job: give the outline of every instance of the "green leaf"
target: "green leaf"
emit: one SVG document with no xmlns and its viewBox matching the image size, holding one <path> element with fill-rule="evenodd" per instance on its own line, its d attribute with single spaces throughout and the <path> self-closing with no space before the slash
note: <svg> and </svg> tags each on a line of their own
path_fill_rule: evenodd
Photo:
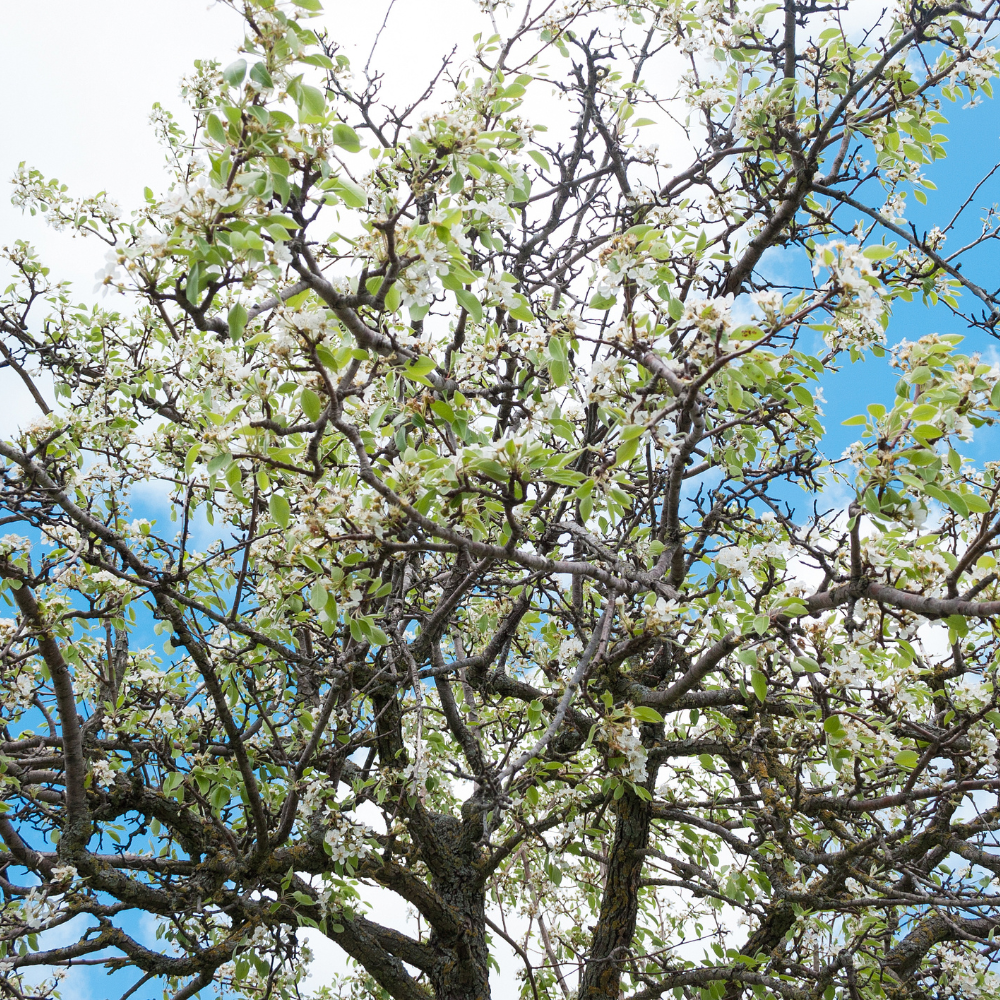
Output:
<svg viewBox="0 0 1000 1000">
<path fill-rule="evenodd" d="M 895 245 L 888 246 L 880 245 L 876 245 L 865 248 L 863 252 L 864 257 L 870 260 L 884 260 L 894 255 L 896 249 Z"/>
<path fill-rule="evenodd" d="M 766 675 L 758 669 L 751 672 L 751 683 L 755 694 L 760 702 L 764 702 L 766 699 L 768 687 Z"/>
<path fill-rule="evenodd" d="M 546 171 L 550 170 L 550 166 L 549 162 L 545 156 L 536 150 L 529 150 L 528 154 L 535 163 L 544 170 Z"/>
<path fill-rule="evenodd" d="M 894 758 L 896 764 L 907 769 L 911 769 L 915 767 L 919 760 L 919 756 L 914 750 L 903 750 L 896 754 Z"/>
<path fill-rule="evenodd" d="M 632 717 L 639 721 L 650 724 L 658 724 L 664 721 L 663 717 L 655 710 L 647 706 L 635 706 L 632 710 Z"/>
<path fill-rule="evenodd" d="M 791 393 L 799 404 L 805 407 L 810 407 L 814 405 L 814 399 L 811 393 L 803 386 L 796 385 L 791 388 Z"/>
<path fill-rule="evenodd" d="M 250 75 L 250 79 L 262 89 L 270 89 L 274 87 L 273 81 L 264 63 L 259 61 L 251 68 Z"/>
<path fill-rule="evenodd" d="M 365 192 L 361 187 L 349 180 L 338 176 L 333 182 L 333 188 L 341 198 L 349 207 L 356 208 L 361 208 L 367 206 L 367 196 Z"/>
<path fill-rule="evenodd" d="M 360 139 L 354 129 L 343 123 L 337 123 L 331 128 L 334 144 L 343 148 L 350 152 L 355 153 L 362 149 Z"/>
<path fill-rule="evenodd" d="M 382 629 L 377 626 L 372 625 L 369 629 L 369 635 L 372 645 L 387 646 L 390 641 L 388 636 Z"/>
<path fill-rule="evenodd" d="M 322 69 L 333 69 L 336 64 L 329 56 L 322 52 L 316 52 L 309 56 L 299 56 L 299 62 L 307 63 L 311 66 L 318 66 Z"/>
<path fill-rule="evenodd" d="M 433 384 L 426 378 L 427 374 L 434 370 L 436 366 L 434 361 L 430 358 L 422 356 L 414 360 L 402 370 L 402 374 L 406 379 L 426 385 Z"/>
<path fill-rule="evenodd" d="M 193 469 L 199 454 L 202 447 L 202 443 L 197 443 L 190 447 L 185 458 L 185 474 L 189 475 Z"/>
<path fill-rule="evenodd" d="M 924 424 L 913 427 L 911 432 L 914 437 L 922 441 L 929 442 L 933 442 L 942 437 L 942 433 L 940 429 L 932 424 Z"/>
<path fill-rule="evenodd" d="M 163 778 L 162 789 L 165 796 L 172 797 L 183 797 L 183 792 L 182 788 L 184 779 L 184 775 L 180 772 L 175 771 L 168 774 Z M 174 796 L 179 789 L 181 792 L 181 796 Z"/>
<path fill-rule="evenodd" d="M 842 426 L 852 426 L 864 424 L 866 421 L 865 415 L 861 414 L 852 417 L 842 422 Z"/>
<path fill-rule="evenodd" d="M 943 490 L 942 490 L 934 484 L 926 483 L 921 485 L 922 491 L 927 495 L 943 503 L 947 503 L 947 499 Z"/>
<path fill-rule="evenodd" d="M 222 72 L 223 78 L 229 86 L 236 87 L 240 86 L 245 78 L 247 67 L 247 63 L 245 59 L 239 58 L 227 66 Z"/>
<path fill-rule="evenodd" d="M 566 384 L 569 378 L 569 365 L 567 361 L 560 359 L 550 359 L 547 363 L 551 378 L 554 385 L 559 386 Z"/>
<path fill-rule="evenodd" d="M 969 508 L 966 503 L 963 495 L 951 490 L 944 490 L 943 493 L 945 498 L 945 502 L 962 518 L 968 518 L 969 514 Z"/>
<path fill-rule="evenodd" d="M 989 502 L 980 495 L 968 493 L 963 493 L 961 496 L 969 510 L 978 513 L 987 513 L 991 508 Z"/>
<path fill-rule="evenodd" d="M 785 598 L 778 602 L 778 605 L 785 614 L 794 617 L 803 616 L 809 614 L 809 607 L 803 600 L 793 597 Z"/>
<path fill-rule="evenodd" d="M 455 289 L 454 293 L 458 302 L 472 317 L 474 321 L 481 322 L 483 318 L 483 310 L 482 305 L 477 297 L 471 292 L 463 288 Z"/>
<path fill-rule="evenodd" d="M 262 225 L 267 225 L 276 224 L 286 230 L 294 231 L 299 229 L 299 223 L 289 216 L 281 213 L 272 212 L 265 218 L 260 220 Z M 290 298 L 287 302 L 292 303 Z M 308 291 L 303 294 L 308 294 Z"/>
<path fill-rule="evenodd" d="M 736 380 L 731 378 L 728 383 L 727 390 L 727 401 L 732 409 L 740 409 L 743 404 L 743 393 L 742 389 Z"/>
<path fill-rule="evenodd" d="M 288 500 L 279 494 L 273 494 L 269 499 L 269 512 L 276 523 L 282 528 L 288 528 L 291 518 L 290 506 Z"/>
<path fill-rule="evenodd" d="M 831 734 L 835 734 L 843 732 L 843 726 L 839 715 L 830 715 L 824 720 L 823 727 L 826 733 Z"/>
<path fill-rule="evenodd" d="M 210 138 L 221 144 L 227 144 L 228 138 L 225 128 L 215 114 L 209 114 L 206 120 L 205 129 Z"/>
<path fill-rule="evenodd" d="M 232 455 L 227 452 L 223 452 L 212 457 L 207 464 L 207 470 L 211 476 L 228 468 L 233 463 Z"/>
<path fill-rule="evenodd" d="M 634 458 L 638 451 L 641 438 L 632 438 L 620 444 L 616 450 L 616 464 L 626 464 Z"/>
<path fill-rule="evenodd" d="M 823 727 L 824 731 L 833 735 L 844 732 L 844 726 L 840 719 L 840 715 L 828 715 L 823 721 Z"/>
<path fill-rule="evenodd" d="M 190 268 L 187 277 L 185 292 L 186 297 L 191 304 L 196 306 L 198 304 L 201 276 L 201 270 L 199 261 L 195 261 Z"/>
<path fill-rule="evenodd" d="M 324 113 L 326 104 L 325 97 L 321 90 L 310 85 L 301 84 L 299 88 L 299 107 L 305 114 L 319 116 Z"/>
<path fill-rule="evenodd" d="M 321 611 L 326 607 L 329 597 L 325 588 L 322 583 L 318 583 L 312 587 L 309 597 L 309 604 L 316 612 Z"/>
<path fill-rule="evenodd" d="M 248 319 L 248 312 L 242 304 L 237 302 L 230 309 L 228 315 L 228 321 L 229 333 L 231 340 L 235 342 L 240 339 L 246 326 Z"/>
<path fill-rule="evenodd" d="M 522 322 L 533 322 L 535 317 L 526 298 L 522 295 L 517 294 L 516 297 L 521 303 L 515 308 L 508 311 L 511 317 Z"/>
<path fill-rule="evenodd" d="M 319 396 L 313 391 L 305 387 L 300 394 L 300 403 L 303 411 L 310 420 L 314 422 L 318 420 L 322 412 L 322 404 Z"/>
<path fill-rule="evenodd" d="M 450 423 L 454 422 L 457 418 L 454 410 L 450 404 L 443 400 L 436 400 L 431 403 L 431 410 L 440 417 Z M 382 411 L 390 404 L 383 404 Z M 380 411 L 376 411 L 377 416 Z"/>
<path fill-rule="evenodd" d="M 594 294 L 591 298 L 589 304 L 590 307 L 600 311 L 605 311 L 610 309 L 616 305 L 617 301 L 616 295 L 607 296 L 600 294 Z"/>
</svg>

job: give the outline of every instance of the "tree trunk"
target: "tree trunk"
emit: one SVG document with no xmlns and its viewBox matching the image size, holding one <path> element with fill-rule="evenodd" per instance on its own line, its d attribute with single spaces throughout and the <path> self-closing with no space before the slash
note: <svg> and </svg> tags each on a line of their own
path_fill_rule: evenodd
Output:
<svg viewBox="0 0 1000 1000">
<path fill-rule="evenodd" d="M 638 907 L 638 892 L 644 861 L 643 849 L 647 846 L 651 820 L 651 804 L 643 800 L 627 787 L 618 804 L 615 838 L 608 860 L 608 870 L 599 918 L 594 933 L 590 955 L 584 968 L 578 995 L 579 1000 L 619 1000 L 621 971 L 629 953 L 635 931 Z"/>
<path fill-rule="evenodd" d="M 485 895 L 474 872 L 460 872 L 455 877 L 446 881 L 436 881 L 435 889 L 448 905 L 462 915 L 464 930 L 454 941 L 445 941 L 435 931 L 428 942 L 439 951 L 442 960 L 428 973 L 436 1000 L 490 1000 L 489 957 L 485 931 Z"/>
</svg>

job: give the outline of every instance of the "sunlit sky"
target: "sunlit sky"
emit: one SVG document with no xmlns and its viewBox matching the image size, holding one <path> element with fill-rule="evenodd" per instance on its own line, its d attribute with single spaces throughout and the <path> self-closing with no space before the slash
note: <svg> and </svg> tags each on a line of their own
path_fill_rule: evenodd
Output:
<svg viewBox="0 0 1000 1000">
<path fill-rule="evenodd" d="M 8 83 L 0 157 L 0 178 L 7 180 L 21 160 L 68 184 L 75 195 L 107 190 L 127 211 L 141 203 L 144 186 L 161 192 L 166 185 L 162 153 L 146 120 L 155 101 L 183 114 L 177 83 L 197 57 L 231 60 L 242 37 L 241 21 L 232 10 L 200 0 L 51 0 L 39 5 L 9 0 L 3 6 L 0 58 Z M 395 0 L 372 62 L 386 73 L 385 92 L 402 98 L 424 84 L 453 44 L 470 51 L 472 34 L 490 27 L 476 0 Z M 953 206 L 998 159 L 999 108 L 989 105 L 966 113 L 954 106 L 943 109 L 953 119 L 951 157 L 931 172 L 940 190 L 917 221 L 927 225 L 950 213 L 941 206 Z M 41 220 L 25 217 L 0 196 L 0 246 L 25 238 L 35 245 L 56 276 L 72 279 L 78 298 L 91 301 L 95 274 L 103 262 L 104 246 L 47 230 Z M 894 379 L 883 363 L 870 361 L 829 382 L 827 392 L 832 451 L 839 453 L 851 434 L 838 423 L 874 400 L 890 401 Z M 390 5 L 388 0 L 368 0 L 364 3 L 329 0 L 323 21 L 356 65 L 364 65 Z M 889 343 L 931 331 L 962 332 L 942 308 L 929 312 L 914 307 L 899 310 L 889 332 Z M 33 416 L 27 394 L 0 373 L 0 435 Z M 316 984 L 344 965 L 335 947 L 317 939 Z M 499 950 L 503 971 L 495 979 L 495 996 L 500 1000 L 517 996 L 513 958 Z M 102 974 L 93 973 L 77 986 L 77 1000 L 105 1000 L 110 990 Z M 403 908 L 386 894 L 374 894 L 376 919 L 402 926 Z M 805 262 L 792 256 L 767 265 L 794 274 Z M 998 198 L 996 187 L 984 189 L 979 200 L 986 206 Z M 980 333 L 971 337 L 989 356 L 996 352 Z M 985 442 L 973 450 L 981 456 Z"/>
</svg>

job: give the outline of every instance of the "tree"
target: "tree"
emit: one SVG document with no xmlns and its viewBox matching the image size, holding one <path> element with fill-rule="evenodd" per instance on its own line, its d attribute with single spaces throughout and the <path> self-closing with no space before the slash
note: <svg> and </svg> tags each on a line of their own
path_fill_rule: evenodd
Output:
<svg viewBox="0 0 1000 1000">
<path fill-rule="evenodd" d="M 997 0 L 942 4 L 907 1 L 853 29 L 837 5 L 578 1 L 489 12 L 505 20 L 400 110 L 381 101 L 379 76 L 354 70 L 320 25 L 317 0 L 233 0 L 245 18 L 244 56 L 224 68 L 205 60 L 185 82 L 190 132 L 162 108 L 154 117 L 173 169 L 172 187 L 126 219 L 105 195 L 81 200 L 27 166 L 15 178 L 15 202 L 109 248 L 103 305 L 82 306 L 22 242 L 6 253 L 17 275 L 0 305 L 3 363 L 28 386 L 41 414 L 14 439 L 2 442 L 2 598 L 2 871 L 3 997 L 53 996 L 61 972 L 82 962 L 129 970 L 124 995 L 292 997 L 302 985 L 300 927 L 316 928 L 354 959 L 358 976 L 324 993 L 412 1000 L 486 1000 L 494 944 L 520 956 L 522 998 L 887 998 L 997 995 L 988 975 L 1000 913 L 988 885 L 1000 873 L 996 674 L 1000 505 L 997 464 L 962 457 L 974 431 L 997 421 L 1000 372 L 945 334 L 885 349 L 893 306 L 922 297 L 987 347 L 1000 315 L 999 298 L 970 276 L 998 233 L 993 211 L 958 251 L 946 250 L 981 191 L 934 194 L 925 166 L 944 157 L 942 104 L 990 95 Z M 843 366 L 885 358 L 896 369 L 895 397 L 854 419 L 860 437 L 842 460 L 824 454 L 821 391 Z M 676 119 L 694 152 L 681 170 L 638 141 L 645 119 Z M 418 915 L 414 933 L 380 924 L 363 904 L 371 884 L 388 888 Z M 926 233 L 904 220 L 908 193 L 943 221 Z M 679 54 L 687 61 L 677 98 L 656 90 Z M 768 262 L 783 249 L 795 279 L 780 284 Z M 156 941 L 143 935 L 135 913 L 155 917 Z M 528 114 L 551 93 L 546 125 Z"/>
</svg>

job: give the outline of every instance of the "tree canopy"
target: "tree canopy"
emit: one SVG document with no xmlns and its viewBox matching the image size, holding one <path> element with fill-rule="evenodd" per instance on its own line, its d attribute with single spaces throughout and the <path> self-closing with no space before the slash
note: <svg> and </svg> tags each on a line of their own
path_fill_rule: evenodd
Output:
<svg viewBox="0 0 1000 1000">
<path fill-rule="evenodd" d="M 9 616 L 0 620 L 0 996 L 51 997 L 77 964 L 104 966 L 121 996 L 288 998 L 306 993 L 305 927 L 347 952 L 355 973 L 313 995 L 402 1000 L 487 1000 L 497 948 L 514 950 L 523 1000 L 996 997 L 997 760 L 1000 465 L 973 460 L 973 433 L 990 434 L 1000 408 L 1000 368 L 985 359 L 1000 316 L 990 184 L 934 192 L 951 116 L 991 93 L 998 0 L 877 6 L 801 1 L 580 0 L 483 5 L 484 30 L 398 107 L 385 100 L 375 66 L 353 67 L 315 0 L 232 0 L 246 31 L 236 62 L 201 61 L 183 84 L 189 117 L 153 111 L 172 177 L 129 214 L 104 194 L 80 198 L 32 165 L 17 172 L 14 203 L 108 249 L 99 304 L 87 304 L 22 241 L 4 251 L 15 277 L 0 302 L 0 362 L 28 387 L 39 411 L 0 450 L 0 590 Z M 842 456 L 827 453 L 823 392 L 852 365 L 892 367 L 887 402 L 858 399 L 855 441 Z M 902 342 L 892 312 L 923 301 L 956 331 Z M 370 886 L 388 889 L 416 918 L 390 926 L 368 906 Z"/>
</svg>

